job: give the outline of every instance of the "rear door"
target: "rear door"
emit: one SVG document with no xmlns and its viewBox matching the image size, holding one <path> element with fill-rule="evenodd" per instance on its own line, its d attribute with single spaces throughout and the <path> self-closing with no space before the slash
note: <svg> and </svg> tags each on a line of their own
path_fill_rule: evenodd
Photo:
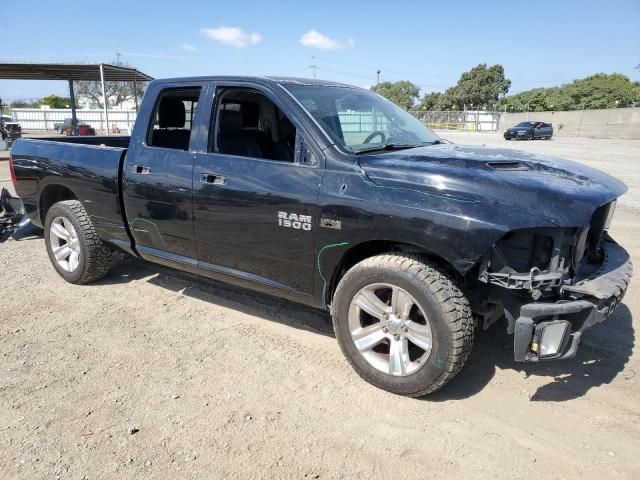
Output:
<svg viewBox="0 0 640 480">
<path fill-rule="evenodd" d="M 156 90 L 145 93 L 157 99 L 155 105 L 147 106 L 148 111 L 139 111 L 139 118 L 151 118 L 150 125 L 137 124 L 131 139 L 142 139 L 142 141 L 133 141 L 126 156 L 124 167 L 123 195 L 129 226 L 137 248 L 141 255 L 155 261 L 165 258 L 182 263 L 196 263 L 192 216 L 192 208 L 194 149 L 197 143 L 198 105 L 207 85 L 203 83 L 164 85 L 155 86 Z"/>
<path fill-rule="evenodd" d="M 317 196 L 323 173 L 320 151 L 302 127 L 294 112 L 269 90 L 258 85 L 249 84 L 239 87 L 232 84 L 217 84 L 210 108 L 209 140 L 205 152 L 198 153 L 194 169 L 194 217 L 195 239 L 200 267 L 213 274 L 222 274 L 273 289 L 310 295 L 313 291 L 313 276 L 315 261 L 315 233 L 318 216 Z"/>
</svg>

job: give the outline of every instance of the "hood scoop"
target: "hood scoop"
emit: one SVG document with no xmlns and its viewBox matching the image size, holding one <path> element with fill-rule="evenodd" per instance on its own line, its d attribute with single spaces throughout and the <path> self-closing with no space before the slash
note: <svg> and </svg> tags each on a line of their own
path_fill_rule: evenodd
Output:
<svg viewBox="0 0 640 480">
<path fill-rule="evenodd" d="M 497 170 L 528 170 L 527 166 L 519 162 L 515 161 L 495 161 L 485 163 L 490 167 Z"/>
</svg>

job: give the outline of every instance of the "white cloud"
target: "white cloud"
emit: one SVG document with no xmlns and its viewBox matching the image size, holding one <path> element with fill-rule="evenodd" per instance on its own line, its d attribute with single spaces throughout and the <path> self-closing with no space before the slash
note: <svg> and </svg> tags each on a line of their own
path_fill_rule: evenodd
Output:
<svg viewBox="0 0 640 480">
<path fill-rule="evenodd" d="M 218 28 L 202 28 L 200 33 L 211 39 L 236 48 L 244 48 L 250 45 L 256 45 L 262 40 L 262 36 L 258 33 L 254 32 L 250 33 L 244 31 L 240 28 L 236 27 L 230 27 L 222 26 Z"/>
<path fill-rule="evenodd" d="M 301 44 L 307 47 L 322 49 L 326 50 L 347 49 L 353 48 L 355 43 L 353 39 L 349 39 L 343 42 L 338 41 L 323 34 L 314 29 L 312 29 L 303 34 L 299 41 Z"/>
<path fill-rule="evenodd" d="M 179 45 L 179 48 L 185 51 L 191 52 L 195 52 L 198 51 L 197 47 L 194 46 L 194 45 L 187 43 L 183 43 Z"/>
</svg>

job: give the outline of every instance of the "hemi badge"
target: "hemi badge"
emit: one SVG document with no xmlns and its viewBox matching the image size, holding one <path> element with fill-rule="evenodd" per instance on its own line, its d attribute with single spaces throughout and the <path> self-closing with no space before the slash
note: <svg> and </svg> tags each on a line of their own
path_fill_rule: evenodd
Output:
<svg viewBox="0 0 640 480">
<path fill-rule="evenodd" d="M 341 229 L 341 221 L 339 220 L 335 220 L 327 218 L 321 218 L 320 221 L 320 226 L 322 227 L 336 229 Z"/>
</svg>

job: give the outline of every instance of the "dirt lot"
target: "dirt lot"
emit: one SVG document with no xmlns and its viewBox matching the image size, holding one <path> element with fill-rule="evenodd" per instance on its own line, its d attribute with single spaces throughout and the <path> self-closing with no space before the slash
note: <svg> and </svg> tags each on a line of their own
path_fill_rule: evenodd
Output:
<svg viewBox="0 0 640 480">
<path fill-rule="evenodd" d="M 513 362 L 510 339 L 499 328 L 479 335 L 468 365 L 446 389 L 419 401 L 387 394 L 361 381 L 342 357 L 325 314 L 286 302 L 210 282 L 131 259 L 119 263 L 109 278 L 87 287 L 63 283 L 50 266 L 41 238 L 0 245 L 0 283 L 3 292 L 0 318 L 0 477 L 5 478 L 480 478 L 640 478 L 640 355 L 634 347 L 640 314 L 640 282 L 635 281 L 614 318 L 588 332 L 576 360 L 538 365 L 518 365 Z M 512 143 L 508 146 L 564 156 L 603 168 L 627 182 L 632 188 L 614 218 L 613 233 L 640 265 L 640 142 L 561 138 L 548 142 Z M 505 144 L 497 135 L 448 135 L 457 143 Z M 0 158 L 0 180 L 8 178 L 7 163 Z"/>
</svg>

